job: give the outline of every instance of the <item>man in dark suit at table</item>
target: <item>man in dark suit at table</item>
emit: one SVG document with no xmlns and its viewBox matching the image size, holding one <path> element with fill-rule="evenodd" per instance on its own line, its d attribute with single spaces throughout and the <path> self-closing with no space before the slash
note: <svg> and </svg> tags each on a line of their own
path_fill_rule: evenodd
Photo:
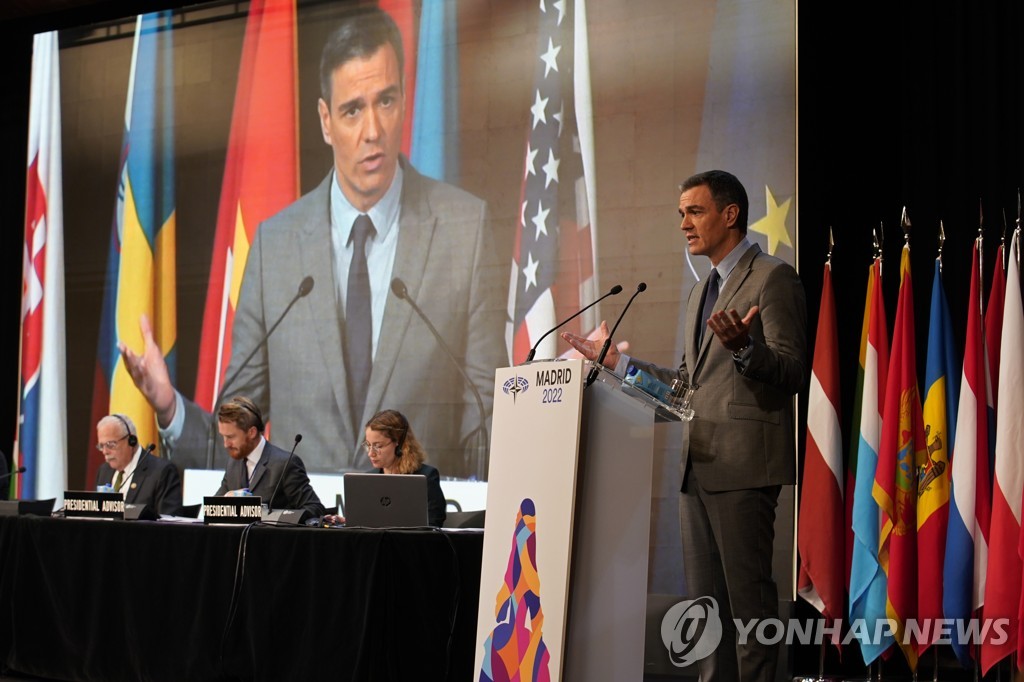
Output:
<svg viewBox="0 0 1024 682">
<path fill-rule="evenodd" d="M 96 486 L 111 486 L 115 492 L 123 492 L 126 504 L 147 505 L 159 514 L 175 515 L 180 512 L 182 505 L 182 487 L 180 475 L 176 467 L 165 459 L 157 457 L 147 450 L 143 449 L 137 438 L 137 432 L 131 418 L 121 414 L 113 414 L 103 417 L 97 424 L 97 447 L 103 455 L 105 461 L 97 469 Z"/>
<path fill-rule="evenodd" d="M 678 375 L 699 386 L 693 397 L 694 418 L 684 431 L 680 515 L 684 565 L 689 598 L 712 596 L 718 601 L 724 636 L 716 652 L 699 661 L 701 680 L 774 680 L 778 648 L 758 642 L 751 632 L 744 645 L 738 643 L 733 618 L 742 620 L 778 618 L 778 593 L 772 574 L 775 510 L 781 486 L 795 483 L 794 395 L 804 387 L 806 376 L 806 313 L 804 289 L 794 268 L 764 253 L 747 239 L 748 197 L 738 178 L 724 171 L 710 171 L 689 177 L 680 188 L 679 211 L 690 254 L 708 256 L 714 269 L 704 285 L 692 288 L 687 302 L 685 348 L 679 369 L 664 368 L 620 354 L 613 345 L 603 364 L 621 374 L 631 364 L 669 384 Z M 604 335 L 593 342 L 568 333 L 562 337 L 593 361 L 609 332 L 603 324 Z"/>
<path fill-rule="evenodd" d="M 250 494 L 262 497 L 273 509 L 301 509 L 314 517 L 322 517 L 326 511 L 312 487 L 301 458 L 271 444 L 263 437 L 264 421 L 258 407 L 248 398 L 238 396 L 220 406 L 218 413 L 218 427 L 224 446 L 230 457 L 221 485 L 216 495 L 239 495 Z"/>
<path fill-rule="evenodd" d="M 508 364 L 504 337 L 506 268 L 496 260 L 485 202 L 455 187 L 420 175 L 400 153 L 405 109 L 401 34 L 388 14 L 376 7 L 361 7 L 347 15 L 326 42 L 321 59 L 319 114 L 324 141 L 333 148 L 334 168 L 316 188 L 260 226 L 248 255 L 233 328 L 231 360 L 226 375 L 232 393 L 250 396 L 284 433 L 305 433 L 307 461 L 313 471 L 353 470 L 361 465 L 362 424 L 384 406 L 398 408 L 419 426 L 422 441 L 449 476 L 483 475 L 484 461 L 468 458 L 491 410 L 494 368 Z M 172 459 L 183 468 L 205 467 L 211 416 L 175 390 L 146 319 L 141 321 L 145 347 L 140 355 L 121 343 L 121 353 L 130 375 L 155 410 L 162 439 Z M 466 385 L 448 354 L 408 303 L 391 291 L 393 277 L 405 282 L 409 299 L 419 305 L 462 366 L 473 387 Z M 267 339 L 268 331 L 287 309 L 307 275 L 316 285 L 290 309 L 289 318 Z M 256 348 L 254 358 L 243 368 L 242 361 Z"/>
</svg>

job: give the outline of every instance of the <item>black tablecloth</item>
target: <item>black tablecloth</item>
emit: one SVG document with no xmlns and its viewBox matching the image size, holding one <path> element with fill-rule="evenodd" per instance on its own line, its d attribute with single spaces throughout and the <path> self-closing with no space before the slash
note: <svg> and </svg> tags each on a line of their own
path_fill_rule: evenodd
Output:
<svg viewBox="0 0 1024 682">
<path fill-rule="evenodd" d="M 77 680 L 465 680 L 472 679 L 482 543 L 482 532 L 215 526 L 162 523 L 39 518 L 26 516 L 0 518 L 0 668 L 46 678 Z"/>
</svg>

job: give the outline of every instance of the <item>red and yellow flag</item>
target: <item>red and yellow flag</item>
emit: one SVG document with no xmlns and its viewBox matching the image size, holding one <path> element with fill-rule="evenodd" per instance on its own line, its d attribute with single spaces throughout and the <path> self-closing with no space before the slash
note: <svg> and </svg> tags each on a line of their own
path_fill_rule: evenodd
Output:
<svg viewBox="0 0 1024 682">
<path fill-rule="evenodd" d="M 216 402 L 230 358 L 233 321 L 247 256 L 259 224 L 295 200 L 299 195 L 297 104 L 295 0 L 255 0 L 251 3 L 243 46 L 217 224 L 199 355 L 195 402 L 209 411 Z"/>
<path fill-rule="evenodd" d="M 901 280 L 885 396 L 879 457 L 872 494 L 883 514 L 879 542 L 879 562 L 887 576 L 886 610 L 888 618 L 896 622 L 896 639 L 912 670 L 916 669 L 918 657 L 915 643 L 906 636 L 906 619 L 917 617 L 917 504 L 918 478 L 927 459 L 921 401 L 916 373 L 916 360 L 913 297 L 909 246 L 905 244 L 901 259 Z"/>
</svg>

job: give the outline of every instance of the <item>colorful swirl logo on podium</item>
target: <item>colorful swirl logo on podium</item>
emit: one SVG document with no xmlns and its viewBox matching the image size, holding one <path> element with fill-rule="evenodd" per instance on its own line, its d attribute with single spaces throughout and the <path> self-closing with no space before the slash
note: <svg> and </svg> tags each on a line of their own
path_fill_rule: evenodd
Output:
<svg viewBox="0 0 1024 682">
<path fill-rule="evenodd" d="M 495 626 L 483 645 L 485 650 L 478 682 L 494 682 L 498 680 L 519 680 L 523 682 L 550 682 L 549 664 L 550 654 L 542 636 L 543 614 L 541 606 L 539 579 L 536 560 L 536 516 L 534 502 L 527 497 L 521 501 L 511 541 L 511 550 L 504 579 L 497 593 L 495 603 Z"/>
<path fill-rule="evenodd" d="M 694 600 L 686 600 L 673 605 L 666 613 L 662 620 L 661 629 L 662 640 L 668 651 L 672 664 L 678 667 L 686 667 L 706 657 L 716 650 L 722 639 L 722 626 L 717 601 L 711 597 L 705 596 Z"/>
</svg>

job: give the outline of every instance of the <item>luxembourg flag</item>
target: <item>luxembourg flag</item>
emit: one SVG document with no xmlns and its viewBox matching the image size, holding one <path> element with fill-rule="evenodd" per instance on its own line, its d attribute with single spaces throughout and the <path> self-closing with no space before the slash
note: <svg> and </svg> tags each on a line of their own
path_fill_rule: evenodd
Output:
<svg viewBox="0 0 1024 682">
<path fill-rule="evenodd" d="M 965 349 L 954 444 L 951 457 L 951 491 L 944 566 L 943 609 L 945 618 L 966 622 L 983 603 L 984 598 L 991 506 L 991 499 L 986 395 L 989 391 L 983 331 L 980 270 L 981 237 L 975 241 L 973 250 Z M 975 652 L 953 637 L 952 647 L 961 665 L 968 670 L 974 666 Z"/>
<path fill-rule="evenodd" d="M 23 269 L 20 385 L 18 431 L 14 467 L 25 466 L 24 475 L 11 477 L 11 496 L 28 499 L 61 499 L 67 486 L 66 385 L 62 184 L 59 62 L 57 32 L 35 35 L 31 81 L 28 161 Z"/>
<path fill-rule="evenodd" d="M 861 342 L 860 365 L 863 371 L 860 421 L 858 425 L 860 436 L 857 453 L 856 479 L 851 519 L 854 534 L 849 591 L 850 623 L 862 618 L 874 632 L 877 624 L 887 619 L 886 608 L 887 578 L 879 562 L 880 508 L 871 495 L 877 466 L 882 426 L 882 409 L 889 365 L 889 351 L 885 309 L 881 288 L 881 260 L 877 259 L 870 268 Z M 879 641 L 870 641 L 866 638 L 859 641 L 864 662 L 869 665 L 892 645 L 893 637 L 884 635 Z"/>
</svg>

